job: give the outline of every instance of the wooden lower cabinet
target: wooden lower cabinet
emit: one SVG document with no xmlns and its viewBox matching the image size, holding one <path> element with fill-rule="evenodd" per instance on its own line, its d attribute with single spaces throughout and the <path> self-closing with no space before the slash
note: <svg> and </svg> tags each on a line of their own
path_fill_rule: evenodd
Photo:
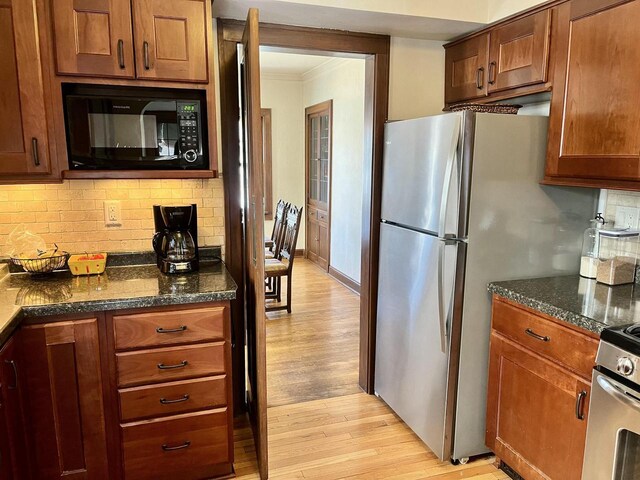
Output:
<svg viewBox="0 0 640 480">
<path fill-rule="evenodd" d="M 322 268 L 327 270 L 329 266 L 329 261 L 330 241 L 328 213 L 326 210 L 321 210 L 307 204 L 306 240 L 305 253 L 308 259 L 317 264 Z"/>
<path fill-rule="evenodd" d="M 534 346 L 524 346 L 507 333 L 497 329 L 496 317 L 503 317 L 506 313 L 500 309 L 502 302 L 494 299 L 494 314 L 491 338 L 487 412 L 486 445 L 502 460 L 527 480 L 579 480 L 581 476 L 586 434 L 590 389 L 590 378 L 576 373 L 566 365 L 557 362 L 545 352 L 541 352 Z M 542 348 L 555 343 L 556 348 L 562 348 L 563 337 L 549 334 L 546 341 L 527 336 L 539 342 Z M 586 357 L 595 356 L 596 341 L 585 335 L 590 342 L 583 344 Z M 520 309 L 510 306 L 512 316 Z M 539 321 L 554 322 L 538 316 Z M 532 312 L 525 312 L 533 317 Z"/>
<path fill-rule="evenodd" d="M 206 304 L 153 308 L 49 318 L 46 323 L 35 323 L 42 319 L 29 318 L 0 351 L 0 479 L 49 480 L 191 479 L 197 480 L 230 475 L 233 471 L 233 424 L 229 301 Z M 194 330 L 185 336 L 183 325 Z M 120 343 L 127 349 L 116 349 L 118 335 Z"/>
<path fill-rule="evenodd" d="M 21 330 L 25 359 L 25 376 L 28 393 L 27 409 L 30 422 L 30 445 L 34 455 L 35 478 L 40 480 L 67 479 L 106 480 L 111 478 L 108 468 L 103 373 L 101 368 L 98 321 L 97 316 L 84 319 L 25 326 Z"/>
<path fill-rule="evenodd" d="M 233 473 L 233 438 L 231 342 L 229 302 L 220 302 L 200 306 L 168 307 L 108 313 L 106 322 L 109 335 L 113 335 L 113 350 L 109 352 L 114 368 L 119 415 L 123 478 L 127 480 L 152 480 L 172 479 L 197 480 L 227 475 Z"/>
<path fill-rule="evenodd" d="M 19 343 L 19 337 L 16 335 L 7 342 L 0 350 L 0 480 L 23 479 L 31 479 L 31 475 L 26 433 L 26 421 L 24 405 L 24 391 L 23 387 L 24 375 L 21 351 Z"/>
</svg>

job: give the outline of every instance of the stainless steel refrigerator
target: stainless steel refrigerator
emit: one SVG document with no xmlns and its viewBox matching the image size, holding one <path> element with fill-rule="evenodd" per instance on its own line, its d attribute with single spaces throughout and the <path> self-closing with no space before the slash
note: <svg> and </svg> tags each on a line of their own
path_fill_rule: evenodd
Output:
<svg viewBox="0 0 640 480">
<path fill-rule="evenodd" d="M 596 190 L 542 186 L 548 121 L 546 117 L 487 114 L 465 112 L 387 123 L 385 130 L 376 347 L 375 391 L 441 459 L 461 460 L 487 452 L 484 440 L 491 307 L 487 285 L 490 281 L 578 273 L 582 235 L 596 208 Z"/>
</svg>

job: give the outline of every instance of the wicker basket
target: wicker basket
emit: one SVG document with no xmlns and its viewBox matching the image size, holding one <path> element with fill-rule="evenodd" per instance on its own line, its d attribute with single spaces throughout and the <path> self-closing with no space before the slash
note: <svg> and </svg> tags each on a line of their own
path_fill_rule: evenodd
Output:
<svg viewBox="0 0 640 480">
<path fill-rule="evenodd" d="M 523 105 L 507 104 L 487 104 L 465 103 L 463 104 L 451 105 L 450 110 L 454 112 L 461 111 L 470 111 L 482 113 L 511 114 L 515 115 L 522 106 Z"/>
<path fill-rule="evenodd" d="M 21 266 L 26 272 L 37 274 L 45 274 L 64 267 L 66 263 L 69 254 L 66 252 L 60 252 L 60 253 L 50 257 L 42 258 L 23 258 L 11 257 L 11 262 L 16 265 Z"/>
</svg>

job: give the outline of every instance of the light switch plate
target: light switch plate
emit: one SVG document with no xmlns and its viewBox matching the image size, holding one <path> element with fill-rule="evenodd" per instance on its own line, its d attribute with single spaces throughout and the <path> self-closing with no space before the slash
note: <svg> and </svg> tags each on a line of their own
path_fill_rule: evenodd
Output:
<svg viewBox="0 0 640 480">
<path fill-rule="evenodd" d="M 623 228 L 638 229 L 639 224 L 640 210 L 639 208 L 626 206 L 616 206 L 615 228 Z"/>
<path fill-rule="evenodd" d="M 116 200 L 111 200 L 109 201 L 104 201 L 104 212 L 105 226 L 111 227 L 118 226 L 122 226 L 122 219 L 121 206 L 120 201 Z"/>
</svg>

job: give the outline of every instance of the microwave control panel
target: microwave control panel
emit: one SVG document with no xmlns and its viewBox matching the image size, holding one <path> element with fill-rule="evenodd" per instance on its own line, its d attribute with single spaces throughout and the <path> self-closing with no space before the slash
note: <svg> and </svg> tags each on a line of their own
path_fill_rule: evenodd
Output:
<svg viewBox="0 0 640 480">
<path fill-rule="evenodd" d="M 182 101 L 177 103 L 177 110 L 180 145 L 180 151 L 185 160 L 191 163 L 196 161 L 201 152 L 200 145 L 200 131 L 199 118 L 200 120 L 199 102 L 195 101 L 191 102 L 187 101 Z"/>
</svg>

